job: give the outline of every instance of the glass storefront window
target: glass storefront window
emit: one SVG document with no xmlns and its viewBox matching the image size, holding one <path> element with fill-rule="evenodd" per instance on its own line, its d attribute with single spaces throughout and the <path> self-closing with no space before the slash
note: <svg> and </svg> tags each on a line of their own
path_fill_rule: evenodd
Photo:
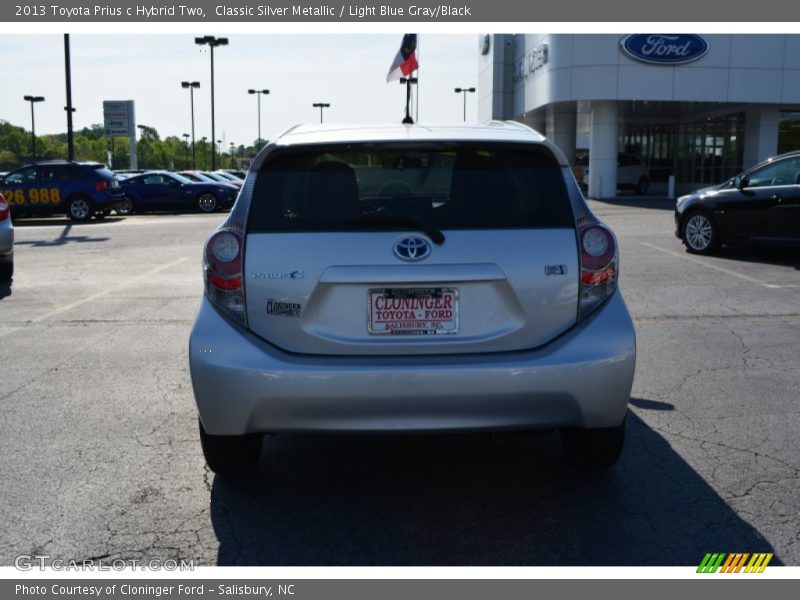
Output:
<svg viewBox="0 0 800 600">
<path fill-rule="evenodd" d="M 779 124 L 779 129 L 778 152 L 780 154 L 796 150 L 800 150 L 800 112 L 794 111 L 786 111 L 781 113 Z"/>
<path fill-rule="evenodd" d="M 667 182 L 669 175 L 675 173 L 677 183 L 708 184 L 722 182 L 743 170 L 744 112 L 735 114 L 680 122 L 668 125 L 662 124 L 655 125 L 627 124 L 622 127 L 620 146 L 624 151 L 641 156 L 649 167 L 651 182 Z M 800 121 L 796 121 L 798 128 L 800 133 Z"/>
</svg>

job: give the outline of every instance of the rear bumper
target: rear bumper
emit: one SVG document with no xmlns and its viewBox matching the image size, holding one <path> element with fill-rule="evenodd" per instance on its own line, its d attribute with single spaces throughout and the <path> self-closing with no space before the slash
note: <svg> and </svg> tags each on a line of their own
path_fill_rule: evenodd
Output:
<svg viewBox="0 0 800 600">
<path fill-rule="evenodd" d="M 0 223 L 0 262 L 7 262 L 13 259 L 14 230 L 10 223 Z"/>
<path fill-rule="evenodd" d="M 477 355 L 341 357 L 288 354 L 230 323 L 204 297 L 190 335 L 189 354 L 191 377 L 200 417 L 208 433 L 222 435 L 256 432 L 437 432 L 562 427 L 605 427 L 619 425 L 626 412 L 634 375 L 635 357 L 635 335 L 632 321 L 620 294 L 616 293 L 593 317 L 538 350 Z"/>
</svg>

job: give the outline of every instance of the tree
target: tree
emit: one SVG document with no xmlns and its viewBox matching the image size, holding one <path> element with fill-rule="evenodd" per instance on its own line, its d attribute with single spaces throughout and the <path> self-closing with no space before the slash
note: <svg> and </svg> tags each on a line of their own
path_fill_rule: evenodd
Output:
<svg viewBox="0 0 800 600">
<path fill-rule="evenodd" d="M 104 127 L 100 124 L 94 124 L 74 132 L 75 160 L 109 163 L 109 152 L 111 156 L 111 166 L 124 169 L 130 162 L 130 144 L 127 137 L 106 137 Z M 162 140 L 155 128 L 146 126 L 141 128 L 140 153 L 144 153 L 146 168 L 177 170 L 191 168 L 191 156 L 184 141 L 173 135 Z M 31 140 L 30 131 L 0 120 L 0 170 L 6 171 L 16 169 L 31 160 Z M 56 159 L 65 159 L 67 155 L 67 137 L 65 133 L 37 136 L 37 158 L 41 160 Z M 196 145 L 198 168 L 209 168 L 212 149 L 210 142 L 199 140 Z M 255 156 L 258 146 L 257 140 L 253 145 L 244 148 L 245 161 Z M 236 153 L 237 160 L 243 157 L 241 146 Z"/>
</svg>

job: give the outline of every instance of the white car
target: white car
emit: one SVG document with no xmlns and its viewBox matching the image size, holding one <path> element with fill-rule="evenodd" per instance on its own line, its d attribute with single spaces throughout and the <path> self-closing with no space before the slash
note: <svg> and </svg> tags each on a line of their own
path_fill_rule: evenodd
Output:
<svg viewBox="0 0 800 600">
<path fill-rule="evenodd" d="M 566 455 L 582 466 L 609 467 L 620 455 L 635 363 L 635 336 L 632 322 L 618 287 L 618 249 L 614 234 L 588 209 L 562 153 L 538 133 L 520 124 L 495 122 L 470 126 L 300 126 L 278 137 L 257 155 L 229 218 L 208 238 L 204 253 L 204 295 L 190 335 L 189 364 L 200 421 L 200 439 L 209 468 L 222 475 L 254 468 L 259 458 L 263 433 L 322 432 L 357 433 L 443 432 L 516 429 L 559 429 Z"/>
<path fill-rule="evenodd" d="M 650 184 L 648 167 L 643 159 L 635 154 L 625 153 L 619 153 L 618 158 L 617 183 L 618 190 L 630 190 L 641 195 L 646 194 Z M 586 156 L 574 162 L 573 172 L 577 180 L 583 189 L 587 189 L 589 180 L 589 160 Z"/>
</svg>

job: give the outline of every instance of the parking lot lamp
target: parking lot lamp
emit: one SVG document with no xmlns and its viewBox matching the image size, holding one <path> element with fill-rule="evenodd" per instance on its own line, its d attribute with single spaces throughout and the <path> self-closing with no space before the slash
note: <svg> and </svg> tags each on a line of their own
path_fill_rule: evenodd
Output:
<svg viewBox="0 0 800 600">
<path fill-rule="evenodd" d="M 477 88 L 473 87 L 466 88 L 456 87 L 454 91 L 463 95 L 463 119 L 466 123 L 466 98 L 468 93 L 475 93 Z"/>
<path fill-rule="evenodd" d="M 261 95 L 270 93 L 269 89 L 255 90 L 257 89 L 249 89 L 247 94 L 255 94 L 257 98 L 257 123 L 258 133 L 256 145 L 258 151 L 261 147 L 261 116 L 260 103 Z"/>
<path fill-rule="evenodd" d="M 31 133 L 32 145 L 32 161 L 35 162 L 37 157 L 36 154 L 36 144 L 35 125 L 35 121 L 34 104 L 39 102 L 43 102 L 45 98 L 41 96 L 24 95 L 24 100 L 30 102 L 31 108 L 31 113 L 32 129 Z"/>
<path fill-rule="evenodd" d="M 195 128 L 194 109 L 193 92 L 195 88 L 200 88 L 200 83 L 196 81 L 192 82 L 184 81 L 180 85 L 185 89 L 190 89 L 191 128 L 192 146 L 192 169 L 196 169 L 195 150 Z"/>
<path fill-rule="evenodd" d="M 215 138 L 215 121 L 214 92 L 214 48 L 220 46 L 226 46 L 230 41 L 226 38 L 219 38 L 212 36 L 195 37 L 195 43 L 199 45 L 208 45 L 210 49 L 210 54 L 211 94 L 211 135 L 212 143 Z M 216 170 L 216 155 L 212 151 L 212 158 L 211 171 Z"/>
<path fill-rule="evenodd" d="M 323 109 L 332 106 L 328 103 L 313 103 L 313 107 L 316 107 L 320 109 L 320 122 L 322 125 L 323 121 Z"/>
<path fill-rule="evenodd" d="M 205 169 L 207 164 L 207 142 L 208 138 L 204 136 L 200 139 L 203 145 L 203 169 Z"/>
</svg>

